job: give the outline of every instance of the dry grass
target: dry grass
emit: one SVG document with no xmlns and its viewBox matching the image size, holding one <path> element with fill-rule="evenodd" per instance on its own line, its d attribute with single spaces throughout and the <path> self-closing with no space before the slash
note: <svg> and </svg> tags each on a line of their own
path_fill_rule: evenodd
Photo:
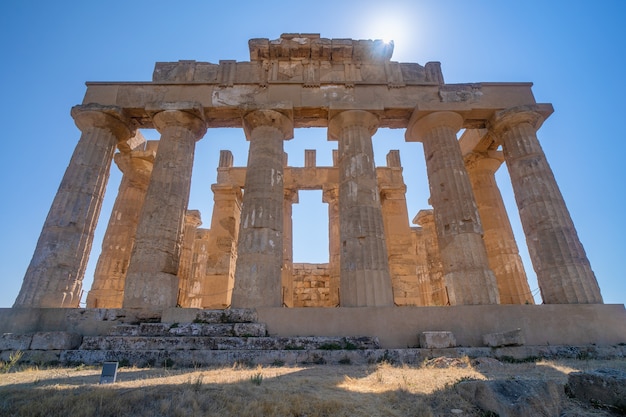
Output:
<svg viewBox="0 0 626 417">
<path fill-rule="evenodd" d="M 456 383 L 468 379 L 550 379 L 565 383 L 568 372 L 606 367 L 626 370 L 626 361 L 542 361 L 535 363 L 507 364 L 491 359 L 477 360 L 439 358 L 417 366 L 381 364 L 366 366 L 357 365 L 249 368 L 245 367 L 188 369 L 153 369 L 121 368 L 118 374 L 118 382 L 110 385 L 98 385 L 101 368 L 16 368 L 10 373 L 0 374 L 0 416 L 185 416 L 308 416 L 450 416 L 452 409 L 464 410 L 462 416 L 482 416 L 487 415 L 462 399 L 453 388 Z M 602 416 L 603 412 L 586 408 L 568 399 L 562 416 Z"/>
</svg>

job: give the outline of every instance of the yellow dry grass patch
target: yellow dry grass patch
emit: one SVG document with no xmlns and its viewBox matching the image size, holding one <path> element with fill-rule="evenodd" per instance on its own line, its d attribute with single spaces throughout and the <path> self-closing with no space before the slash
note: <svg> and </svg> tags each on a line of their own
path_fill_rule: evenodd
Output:
<svg viewBox="0 0 626 417">
<path fill-rule="evenodd" d="M 480 416 L 485 414 L 459 396 L 454 387 L 459 381 L 470 379 L 550 379 L 565 383 L 568 372 L 605 367 L 626 370 L 626 361 L 542 361 L 535 363 L 508 364 L 491 359 L 471 361 L 467 359 L 439 358 L 418 366 L 382 364 L 363 366 L 352 365 L 334 366 L 233 367 L 186 369 L 154 369 L 120 368 L 116 384 L 98 385 L 101 368 L 24 368 L 0 375 L 0 416 L 131 416 L 291 416 L 295 417 L 348 416 L 449 416 L 452 409 L 464 411 L 462 416 Z M 563 416 L 601 416 L 569 400 Z"/>
</svg>

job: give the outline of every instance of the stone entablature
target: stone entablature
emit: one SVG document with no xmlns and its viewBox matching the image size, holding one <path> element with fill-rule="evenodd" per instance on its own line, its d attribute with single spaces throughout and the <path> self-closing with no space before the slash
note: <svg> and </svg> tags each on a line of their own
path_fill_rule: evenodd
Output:
<svg viewBox="0 0 626 417">
<path fill-rule="evenodd" d="M 216 64 L 189 60 L 174 62 L 158 62 L 153 73 L 153 82 L 166 83 L 197 83 L 216 84 L 222 87 L 232 87 L 237 84 L 258 84 L 262 86 L 272 83 L 297 83 L 311 88 L 331 84 L 341 84 L 347 87 L 352 87 L 357 84 L 385 84 L 392 88 L 399 88 L 407 85 L 444 84 L 439 62 L 430 62 L 423 66 L 413 63 L 400 63 L 391 61 L 394 43 L 386 43 L 380 40 L 329 39 L 309 34 L 283 34 L 279 39 L 270 41 L 269 39 L 253 39 L 249 40 L 250 62 L 237 62 L 233 60 L 223 60 Z"/>
<path fill-rule="evenodd" d="M 347 307 L 415 305 L 529 303 L 527 285 L 493 174 L 503 160 L 508 170 L 544 303 L 602 303 L 599 287 L 535 132 L 553 111 L 551 105 L 535 103 L 530 83 L 487 83 L 445 84 L 438 64 L 401 64 L 390 61 L 392 45 L 376 41 L 326 40 L 316 35 L 287 34 L 274 41 L 251 40 L 251 62 L 220 61 L 219 65 L 192 61 L 157 64 L 152 83 L 89 83 L 83 103 L 71 110 L 82 135 L 51 208 L 16 302 L 15 307 L 77 307 L 86 266 L 115 148 L 133 155 L 139 128 L 156 128 L 161 135 L 150 175 L 136 223 L 130 258 L 117 263 L 128 264 L 123 294 L 119 294 L 120 278 L 101 277 L 97 290 L 111 290 L 117 294 L 94 293 L 95 299 L 122 299 L 124 308 L 169 308 L 181 303 L 203 307 L 212 292 L 206 278 L 213 275 L 232 300 L 217 303 L 249 308 L 294 305 L 293 262 L 290 252 L 291 210 L 299 189 L 323 189 L 323 201 L 329 204 L 329 301 Z M 195 144 L 211 127 L 243 128 L 251 148 L 246 172 L 232 167 L 232 156 L 223 153 L 214 192 L 216 203 L 210 229 L 198 229 L 199 219 L 187 210 Z M 416 216 L 421 229 L 409 228 L 399 154 L 390 153 L 384 171 L 374 165 L 372 137 L 380 127 L 406 129 L 406 141 L 423 143 L 433 210 Z M 335 166 L 306 171 L 315 164 L 313 154 L 307 155 L 305 168 L 285 167 L 283 144 L 300 127 L 325 127 L 330 140 L 339 141 Z M 465 128 L 464 140 L 458 141 L 456 134 Z M 228 227 L 217 227 L 224 218 Z"/>
</svg>

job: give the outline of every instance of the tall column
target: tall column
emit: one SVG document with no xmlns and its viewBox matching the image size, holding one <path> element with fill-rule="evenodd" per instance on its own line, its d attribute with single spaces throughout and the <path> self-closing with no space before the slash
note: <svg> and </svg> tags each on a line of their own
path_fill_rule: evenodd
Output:
<svg viewBox="0 0 626 417">
<path fill-rule="evenodd" d="M 372 137 L 378 126 L 378 119 L 374 114 L 359 110 L 351 110 L 339 113 L 330 120 L 328 131 L 329 138 L 340 141 L 338 145 L 340 242 L 341 246 L 340 265 L 341 270 L 340 295 L 341 305 L 347 307 L 372 306 L 385 306 L 394 305 L 383 224 L 382 213 L 376 174 L 372 144 Z"/>
<path fill-rule="evenodd" d="M 387 155 L 387 168 L 377 168 L 381 198 L 381 202 L 391 279 L 395 305 L 424 305 L 421 295 L 416 272 L 416 248 L 413 235 L 409 226 L 406 199 L 406 186 L 403 179 L 399 150 L 391 150 Z"/>
<path fill-rule="evenodd" d="M 548 304 L 587 303 L 603 303 L 596 279 L 553 174 L 537 138 L 536 131 L 542 122 L 543 117 L 534 106 L 523 106 L 498 112 L 492 119 L 491 129 L 501 140 L 506 164 L 508 168 L 530 255 L 537 277 L 543 301 Z"/>
<path fill-rule="evenodd" d="M 422 291 L 422 297 L 425 305 L 430 306 L 444 306 L 450 304 L 444 279 L 443 265 L 437 237 L 436 227 L 434 223 L 434 214 L 432 209 L 420 210 L 414 218 L 412 223 L 421 226 L 416 232 L 416 246 L 418 258 L 417 271 L 419 284 Z"/>
<path fill-rule="evenodd" d="M 465 163 L 478 208 L 484 233 L 483 238 L 487 252 L 490 267 L 496 276 L 501 304 L 534 304 L 523 265 L 502 197 L 495 178 L 495 173 L 503 162 L 501 152 L 491 151 L 487 153 L 472 153 L 466 156 Z"/>
<path fill-rule="evenodd" d="M 93 283 L 87 297 L 86 303 L 88 308 L 122 308 L 125 280 L 140 213 L 143 205 L 151 173 L 158 141 L 149 141 L 145 150 L 134 150 L 128 153 L 117 153 L 113 158 L 123 175 L 102 244 L 102 250 L 95 269 Z"/>
<path fill-rule="evenodd" d="M 196 232 L 198 228 L 202 223 L 200 211 L 196 210 L 187 210 L 185 217 L 184 223 L 178 274 L 178 278 L 179 294 L 177 304 L 183 307 L 190 307 L 188 293 L 189 284 L 192 279 L 194 256 L 194 245 L 196 238 Z"/>
<path fill-rule="evenodd" d="M 324 185 L 323 192 L 323 202 L 328 203 L 329 251 L 329 305 L 334 307 L 340 305 L 340 254 L 341 250 L 340 239 L 339 214 L 339 200 L 338 187 L 334 185 Z"/>
<path fill-rule="evenodd" d="M 32 259 L 25 275 L 21 290 L 13 307 L 79 307 L 83 279 L 109 175 L 111 163 L 116 145 L 129 139 L 134 131 L 120 109 L 116 107 L 90 104 L 73 107 L 71 114 L 82 133 L 52 204 L 41 233 Z"/>
<path fill-rule="evenodd" d="M 282 281 L 281 268 L 283 264 L 283 210 L 284 206 L 283 173 L 283 140 L 293 138 L 293 123 L 291 118 L 275 110 L 255 110 L 243 117 L 244 129 L 250 144 L 243 200 L 238 246 L 238 255 L 232 299 L 232 306 L 245 308 L 282 306 Z"/>
<path fill-rule="evenodd" d="M 435 222 L 449 300 L 452 305 L 473 304 L 497 304 L 499 300 L 495 276 L 489 268 L 487 255 L 482 237 L 482 229 L 477 208 L 456 135 L 463 123 L 463 118 L 456 112 L 434 112 L 420 118 L 416 111 L 409 124 L 406 135 L 408 141 L 421 141 L 423 144 L 431 196 L 430 200 L 434 210 Z"/>
<path fill-rule="evenodd" d="M 293 307 L 293 298 L 294 294 L 293 279 L 293 232 L 292 209 L 292 205 L 299 202 L 298 197 L 298 191 L 291 189 L 284 189 L 283 228 L 283 258 L 282 277 L 283 305 L 287 307 Z"/>
<path fill-rule="evenodd" d="M 146 109 L 151 115 L 154 124 L 161 136 L 150 182 L 137 229 L 136 238 L 127 275 L 123 307 L 128 308 L 163 308 L 176 306 L 178 293 L 178 274 L 183 226 L 189 198 L 195 143 L 206 131 L 206 126 L 201 105 L 190 103 L 163 103 Z"/>
</svg>

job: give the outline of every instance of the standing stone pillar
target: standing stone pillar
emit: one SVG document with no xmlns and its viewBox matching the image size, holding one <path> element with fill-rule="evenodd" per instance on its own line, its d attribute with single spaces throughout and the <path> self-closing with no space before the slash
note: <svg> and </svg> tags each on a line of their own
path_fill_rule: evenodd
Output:
<svg viewBox="0 0 626 417">
<path fill-rule="evenodd" d="M 536 106 L 523 106 L 501 111 L 495 114 L 492 120 L 491 129 L 501 140 L 506 164 L 508 168 L 530 255 L 537 277 L 543 301 L 547 304 L 592 303 L 603 303 L 602 297 L 596 279 L 553 174 L 537 138 L 536 132 L 544 117 L 537 111 Z"/>
<path fill-rule="evenodd" d="M 71 112 L 76 124 L 82 133 L 52 204 L 41 233 L 32 259 L 25 275 L 21 290 L 13 307 L 79 307 L 83 279 L 110 171 L 111 163 L 116 145 L 124 142 L 132 136 L 133 131 L 127 119 L 117 107 L 90 104 L 73 107 Z"/>
<path fill-rule="evenodd" d="M 421 288 L 419 288 L 416 267 L 417 257 L 413 234 L 408 223 L 408 212 L 406 198 L 406 186 L 403 179 L 399 150 L 391 150 L 387 155 L 387 168 L 378 167 L 378 176 L 381 198 L 381 204 L 388 255 L 388 259 L 395 305 L 401 306 L 406 305 L 424 305 L 421 295 Z"/>
<path fill-rule="evenodd" d="M 331 185 L 324 185 L 323 192 L 323 202 L 328 204 L 329 250 L 329 305 L 334 307 L 340 305 L 340 254 L 341 250 L 340 239 L 339 214 L 339 200 L 338 187 Z"/>
<path fill-rule="evenodd" d="M 387 306 L 394 305 L 383 224 L 382 213 L 376 174 L 372 144 L 372 136 L 377 131 L 378 119 L 374 114 L 359 110 L 351 110 L 339 113 L 330 120 L 328 132 L 329 138 L 338 140 L 339 198 L 340 239 L 341 249 L 340 261 L 341 277 L 340 301 L 342 306 L 349 307 L 372 306 Z"/>
<path fill-rule="evenodd" d="M 232 307 L 244 308 L 265 307 L 279 307 L 283 305 L 282 296 L 283 235 L 284 188 L 283 181 L 284 163 L 283 140 L 293 138 L 293 119 L 275 110 L 255 110 L 243 117 L 244 130 L 250 145 L 244 190 L 238 245 L 238 255 L 232 299 Z"/>
<path fill-rule="evenodd" d="M 487 252 L 490 267 L 496 276 L 501 304 L 534 304 L 523 265 L 502 197 L 495 178 L 495 173 L 503 162 L 501 152 L 491 151 L 487 153 L 472 153 L 466 156 L 465 161 L 466 168 L 472 185 L 484 232 L 483 238 Z"/>
<path fill-rule="evenodd" d="M 201 105 L 190 103 L 162 103 L 158 106 L 147 108 L 152 117 L 154 124 L 161 136 L 150 182 L 138 225 L 135 242 L 127 275 L 123 307 L 128 308 L 164 308 L 176 306 L 178 294 L 178 274 L 183 226 L 189 198 L 195 143 L 206 131 L 206 126 Z"/>
<path fill-rule="evenodd" d="M 421 226 L 416 232 L 416 247 L 418 260 L 417 267 L 418 282 L 422 291 L 422 297 L 426 306 L 444 306 L 450 304 L 444 279 L 443 265 L 439 248 L 433 210 L 428 208 L 427 210 L 420 210 L 414 218 L 412 223 Z"/>
<path fill-rule="evenodd" d="M 293 281 L 293 234 L 292 205 L 298 202 L 298 191 L 291 189 L 284 189 L 284 203 L 283 214 L 284 218 L 283 231 L 283 258 L 282 277 L 283 305 L 287 307 L 293 307 L 294 288 Z"/>
<path fill-rule="evenodd" d="M 185 217 L 182 240 L 178 274 L 179 281 L 178 284 L 179 288 L 178 305 L 185 307 L 190 307 L 190 303 L 188 295 L 188 291 L 193 272 L 194 252 L 194 245 L 196 238 L 196 232 L 198 228 L 202 223 L 200 211 L 196 210 L 187 210 Z"/>
<path fill-rule="evenodd" d="M 431 196 L 430 200 L 434 210 L 436 228 L 449 300 L 452 305 L 475 304 L 497 304 L 499 300 L 495 276 L 489 268 L 487 255 L 482 237 L 482 229 L 477 208 L 456 135 L 463 123 L 463 118 L 456 112 L 435 112 L 419 119 L 417 111 L 411 119 L 406 134 L 407 141 L 421 141 L 423 144 Z"/>
<path fill-rule="evenodd" d="M 143 205 L 151 173 L 158 141 L 149 141 L 145 150 L 134 150 L 128 153 L 117 153 L 113 158 L 123 175 L 102 244 L 102 250 L 95 269 L 93 283 L 86 300 L 87 308 L 122 308 L 125 280 L 140 213 Z"/>
</svg>

